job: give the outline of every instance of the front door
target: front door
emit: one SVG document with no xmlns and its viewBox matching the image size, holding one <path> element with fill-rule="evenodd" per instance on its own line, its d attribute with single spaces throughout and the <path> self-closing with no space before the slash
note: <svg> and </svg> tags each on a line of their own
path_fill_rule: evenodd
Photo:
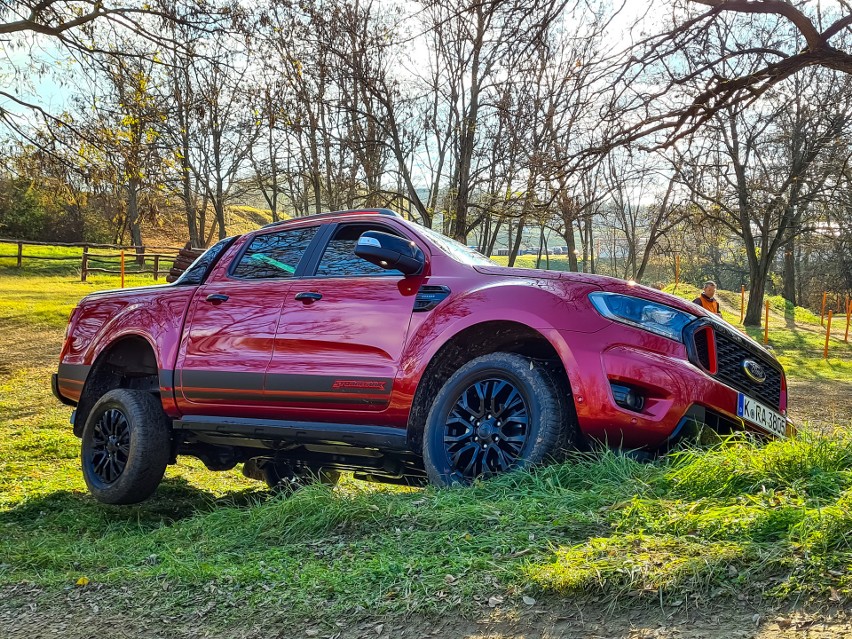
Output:
<svg viewBox="0 0 852 639">
<path fill-rule="evenodd" d="M 269 400 L 288 414 L 319 421 L 376 422 L 374 414 L 388 408 L 417 293 L 423 275 L 405 277 L 400 271 L 382 269 L 354 255 L 355 244 L 362 233 L 371 230 L 403 234 L 400 230 L 383 224 L 354 223 L 337 224 L 311 273 L 294 282 L 283 310 L 275 340 L 274 352 L 268 370 L 266 387 Z"/>
<path fill-rule="evenodd" d="M 177 368 L 178 406 L 183 414 L 259 417 L 266 402 L 263 393 L 265 374 L 273 353 L 274 339 L 283 308 L 287 302 L 293 276 L 297 275 L 300 261 L 316 234 L 318 226 L 270 231 L 256 236 L 239 252 L 230 268 L 218 270 L 208 282 L 198 288 L 191 304 Z"/>
</svg>

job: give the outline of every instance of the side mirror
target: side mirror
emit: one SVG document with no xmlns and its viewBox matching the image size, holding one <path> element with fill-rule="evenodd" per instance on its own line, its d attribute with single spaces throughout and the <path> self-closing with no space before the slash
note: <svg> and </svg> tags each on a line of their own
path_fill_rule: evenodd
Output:
<svg viewBox="0 0 852 639">
<path fill-rule="evenodd" d="M 414 242 L 398 236 L 378 231 L 366 231 L 359 238 L 354 251 L 355 255 L 386 269 L 397 269 L 407 276 L 420 273 L 425 266 L 425 257 L 422 251 Z"/>
</svg>

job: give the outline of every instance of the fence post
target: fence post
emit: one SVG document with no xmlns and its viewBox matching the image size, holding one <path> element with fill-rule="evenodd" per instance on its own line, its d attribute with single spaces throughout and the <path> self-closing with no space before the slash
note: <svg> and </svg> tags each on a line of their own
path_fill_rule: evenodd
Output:
<svg viewBox="0 0 852 639">
<path fill-rule="evenodd" d="M 744 285 L 741 285 L 741 314 L 740 323 L 742 324 L 744 321 L 745 293 L 745 289 Z"/>
<path fill-rule="evenodd" d="M 81 270 L 81 281 L 84 282 L 87 280 L 87 275 L 88 253 L 89 248 L 86 243 L 83 247 L 82 259 Z"/>
<path fill-rule="evenodd" d="M 828 319 L 827 323 L 825 340 L 824 353 L 824 359 L 828 359 L 828 351 L 831 326 L 833 311 L 829 309 L 828 315 Z"/>
<path fill-rule="evenodd" d="M 844 342 L 848 343 L 850 324 L 850 319 L 852 319 L 852 300 L 848 300 L 846 312 L 846 326 Z"/>
<path fill-rule="evenodd" d="M 827 292 L 824 291 L 822 298 L 821 311 L 821 325 L 824 326 L 824 322 L 826 306 Z"/>
<path fill-rule="evenodd" d="M 159 254 L 155 254 L 154 257 L 154 264 L 153 268 L 154 272 L 154 281 L 158 280 L 159 276 L 159 258 L 160 258 Z"/>
<path fill-rule="evenodd" d="M 121 285 L 122 290 L 125 285 L 125 251 L 122 249 L 120 253 L 120 267 Z"/>
<path fill-rule="evenodd" d="M 768 337 L 769 315 L 769 301 L 765 301 L 765 317 L 764 343 L 765 345 L 768 344 Z"/>
<path fill-rule="evenodd" d="M 23 242 L 19 241 L 17 244 L 17 267 L 20 268 L 22 267 L 22 256 Z"/>
</svg>

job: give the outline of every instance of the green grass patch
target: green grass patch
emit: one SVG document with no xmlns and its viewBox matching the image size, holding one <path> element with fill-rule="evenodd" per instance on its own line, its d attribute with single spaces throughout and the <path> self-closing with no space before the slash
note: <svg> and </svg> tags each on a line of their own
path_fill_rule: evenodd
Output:
<svg viewBox="0 0 852 639">
<path fill-rule="evenodd" d="M 542 255 L 536 267 L 537 255 L 521 255 L 516 257 L 514 267 L 519 268 L 535 268 L 559 271 L 570 271 L 568 257 L 564 255 L 552 255 L 548 256 Z M 506 266 L 508 263 L 508 257 L 504 256 L 492 256 L 492 260 L 501 265 Z"/>
</svg>

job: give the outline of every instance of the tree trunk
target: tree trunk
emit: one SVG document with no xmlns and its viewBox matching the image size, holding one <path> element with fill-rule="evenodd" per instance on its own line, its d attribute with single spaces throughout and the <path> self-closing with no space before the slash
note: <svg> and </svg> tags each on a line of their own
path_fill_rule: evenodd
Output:
<svg viewBox="0 0 852 639">
<path fill-rule="evenodd" d="M 470 66 L 470 93 L 468 110 L 463 112 L 459 150 L 459 156 L 458 177 L 456 185 L 455 212 L 455 223 L 453 233 L 453 239 L 467 245 L 467 217 L 471 186 L 470 177 L 475 147 L 481 85 L 480 72 L 480 56 L 486 29 L 485 22 L 484 5 L 476 5 L 477 36 L 472 44 L 473 48 Z"/>
<path fill-rule="evenodd" d="M 518 221 L 518 225 L 516 231 L 515 241 L 511 249 L 508 261 L 508 266 L 514 266 L 522 240 L 523 235 L 524 219 L 522 216 Z"/>
<path fill-rule="evenodd" d="M 635 274 L 635 280 L 638 284 L 641 282 L 647 267 L 649 263 L 652 252 L 657 240 L 655 235 L 656 229 L 652 228 L 652 233 L 644 249 L 641 262 L 638 269 Z"/>
<path fill-rule="evenodd" d="M 138 200 L 139 180 L 134 178 L 128 181 L 128 192 L 127 215 L 128 224 L 131 236 L 131 244 L 136 247 L 136 260 L 139 265 L 144 264 L 144 253 L 142 248 L 141 227 L 138 208 Z"/>
<path fill-rule="evenodd" d="M 749 272 L 750 277 L 749 296 L 744 321 L 744 325 L 749 326 L 762 326 L 763 306 L 766 281 L 766 272 L 761 260 L 759 263 L 750 265 Z"/>
<path fill-rule="evenodd" d="M 590 223 L 587 223 L 586 230 L 586 240 L 584 243 L 584 272 L 586 272 L 586 261 L 585 263 L 586 254 L 588 251 L 590 272 L 595 275 L 596 269 L 597 253 L 595 249 L 595 240 Z"/>
<path fill-rule="evenodd" d="M 224 199 L 224 191 L 222 181 L 218 179 L 217 184 L 216 198 L 214 202 L 214 209 L 219 229 L 219 240 L 223 239 L 227 237 L 226 230 L 224 210 L 225 206 Z"/>
<path fill-rule="evenodd" d="M 786 244 L 784 248 L 783 297 L 795 306 L 797 302 L 796 295 L 795 251 L 795 239 L 791 238 Z"/>
<path fill-rule="evenodd" d="M 567 231 L 564 236 L 568 253 L 569 270 L 572 272 L 578 272 L 578 264 L 576 250 L 576 244 L 573 231 L 573 226 L 569 226 Z"/>
<path fill-rule="evenodd" d="M 540 268 L 542 252 L 545 240 L 544 225 L 541 225 L 540 230 L 539 246 L 538 248 L 535 268 Z"/>
<path fill-rule="evenodd" d="M 201 246 L 199 242 L 199 232 L 193 199 L 190 168 L 184 156 L 181 162 L 182 178 L 182 187 L 185 213 L 187 220 L 190 244 L 192 248 L 197 248 Z"/>
<path fill-rule="evenodd" d="M 486 249 L 485 255 L 489 257 L 493 255 L 495 245 L 502 223 L 502 218 L 498 218 L 495 223 L 493 231 L 491 235 L 489 243 Z"/>
</svg>

